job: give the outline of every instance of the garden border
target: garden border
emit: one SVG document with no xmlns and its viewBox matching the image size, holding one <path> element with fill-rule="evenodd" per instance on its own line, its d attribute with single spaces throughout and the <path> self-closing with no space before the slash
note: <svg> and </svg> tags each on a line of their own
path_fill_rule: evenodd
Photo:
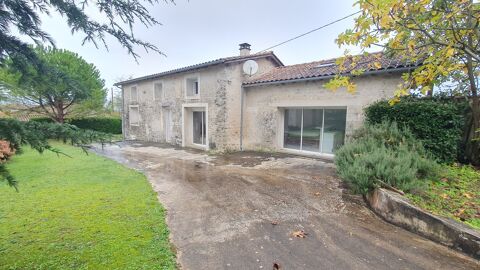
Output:
<svg viewBox="0 0 480 270">
<path fill-rule="evenodd" d="M 394 192 L 379 188 L 365 195 L 365 199 L 374 212 L 388 222 L 403 228 L 427 238 L 433 241 L 464 253 L 476 259 L 480 259 L 480 232 L 464 224 L 448 218 L 438 217 L 410 204 L 406 198 Z"/>
</svg>

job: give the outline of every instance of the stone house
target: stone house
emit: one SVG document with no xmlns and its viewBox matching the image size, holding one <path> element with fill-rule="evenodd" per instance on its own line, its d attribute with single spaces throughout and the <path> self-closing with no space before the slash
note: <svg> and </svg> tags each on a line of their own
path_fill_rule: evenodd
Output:
<svg viewBox="0 0 480 270">
<path fill-rule="evenodd" d="M 342 89 L 331 91 L 324 88 L 325 82 L 339 72 L 334 59 L 294 65 L 285 66 L 273 52 L 250 54 L 250 45 L 244 42 L 240 47 L 240 55 L 211 61 L 186 67 L 137 78 L 117 83 L 122 88 L 123 102 L 123 132 L 125 140 L 153 141 L 202 149 L 237 150 L 267 150 L 282 151 L 300 154 L 332 157 L 335 150 L 344 143 L 345 137 L 361 124 L 363 119 L 363 107 L 379 99 L 392 97 L 397 86 L 401 81 L 401 74 L 416 67 L 416 65 L 389 58 L 379 53 L 360 57 L 355 67 L 342 72 L 349 74 L 355 69 L 361 69 L 365 71 L 362 75 L 353 77 L 358 89 L 352 94 Z"/>
</svg>

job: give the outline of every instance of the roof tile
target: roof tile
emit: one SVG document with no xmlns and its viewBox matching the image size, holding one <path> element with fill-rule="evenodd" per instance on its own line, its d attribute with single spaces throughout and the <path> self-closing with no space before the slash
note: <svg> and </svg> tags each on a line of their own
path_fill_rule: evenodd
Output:
<svg viewBox="0 0 480 270">
<path fill-rule="evenodd" d="M 244 82 L 244 85 L 249 85 L 288 81 L 300 79 L 318 78 L 319 79 L 336 75 L 336 74 L 349 75 L 355 70 L 362 70 L 367 73 L 372 73 L 379 72 L 383 70 L 389 70 L 393 71 L 408 68 L 415 68 L 422 64 L 418 62 L 413 63 L 403 59 L 389 57 L 382 53 L 369 53 L 371 54 L 353 56 L 346 59 L 344 64 L 345 70 L 340 72 L 337 64 L 335 64 L 338 58 L 331 59 L 312 62 L 287 66 L 283 66 L 277 67 L 268 72 L 252 78 Z M 356 66 L 351 65 L 353 61 L 352 57 L 355 58 Z"/>
</svg>

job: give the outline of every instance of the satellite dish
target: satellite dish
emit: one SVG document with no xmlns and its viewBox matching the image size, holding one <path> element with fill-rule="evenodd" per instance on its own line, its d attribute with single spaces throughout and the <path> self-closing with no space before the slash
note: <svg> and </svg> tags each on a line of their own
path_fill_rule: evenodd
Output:
<svg viewBox="0 0 480 270">
<path fill-rule="evenodd" d="M 248 60 L 244 63 L 243 68 L 244 73 L 250 76 L 251 76 L 257 73 L 258 69 L 258 65 L 256 61 L 252 60 Z"/>
</svg>

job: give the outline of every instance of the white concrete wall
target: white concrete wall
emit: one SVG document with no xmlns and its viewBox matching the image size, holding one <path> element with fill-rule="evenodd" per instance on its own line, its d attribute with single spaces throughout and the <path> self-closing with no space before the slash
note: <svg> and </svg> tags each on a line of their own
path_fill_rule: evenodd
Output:
<svg viewBox="0 0 480 270">
<path fill-rule="evenodd" d="M 254 86 L 245 88 L 244 123 L 244 138 L 243 136 L 244 149 L 250 150 L 267 149 L 278 149 L 283 148 L 283 110 L 280 108 L 289 107 L 347 107 L 347 112 L 346 135 L 350 134 L 354 129 L 359 127 L 364 122 L 363 109 L 369 104 L 379 99 L 392 97 L 398 84 L 402 81 L 399 73 L 392 75 L 377 75 L 361 77 L 354 80 L 357 85 L 357 90 L 355 94 L 350 94 L 344 89 L 339 89 L 333 92 L 324 88 L 325 81 L 317 81 L 258 86 Z"/>
</svg>

